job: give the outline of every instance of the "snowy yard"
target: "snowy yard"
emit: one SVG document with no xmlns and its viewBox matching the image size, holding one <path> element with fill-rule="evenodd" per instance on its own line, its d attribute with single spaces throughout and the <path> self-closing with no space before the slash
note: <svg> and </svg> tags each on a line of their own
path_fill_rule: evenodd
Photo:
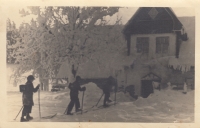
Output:
<svg viewBox="0 0 200 128">
<path fill-rule="evenodd" d="M 194 91 L 189 91 L 185 96 L 181 91 L 167 90 L 156 91 L 147 98 L 143 98 L 139 97 L 135 102 L 128 94 L 117 93 L 117 104 L 111 106 L 107 108 L 95 109 L 89 109 L 90 108 L 97 103 L 98 99 L 102 95 L 102 91 L 92 83 L 88 83 L 90 84 L 85 85 L 87 89 L 85 93 L 84 100 L 84 109 L 88 109 L 88 112 L 82 114 L 76 114 L 72 116 L 64 115 L 63 114 L 70 100 L 69 95 L 69 91 L 68 89 L 58 92 L 41 92 L 40 97 L 41 109 L 41 113 L 42 117 L 48 116 L 57 113 L 56 117 L 49 119 L 39 119 L 38 98 L 38 93 L 34 93 L 34 100 L 35 104 L 31 114 L 34 118 L 33 122 L 144 122 L 151 123 L 149 122 L 160 123 L 194 123 Z M 13 121 L 20 109 L 22 105 L 21 96 L 23 95 L 19 92 L 16 92 L 8 92 L 8 121 Z M 80 92 L 79 96 L 80 104 L 82 99 L 82 92 Z M 98 106 L 103 105 L 103 98 L 102 98 Z M 18 122 L 20 120 L 21 112 L 16 121 Z M 111 94 L 111 99 L 114 100 L 114 94 Z"/>
<path fill-rule="evenodd" d="M 41 91 L 39 96 L 39 91 L 34 94 L 34 104 L 31 115 L 34 119 L 29 122 L 121 122 L 144 123 L 194 123 L 194 113 L 195 101 L 194 95 L 195 91 L 189 89 L 189 85 L 194 85 L 195 71 L 195 12 L 185 8 L 179 9 L 168 7 L 142 7 L 138 8 L 120 7 L 99 7 L 47 6 L 43 7 L 37 6 L 30 6 L 24 10 L 22 7 L 16 8 L 22 17 L 17 19 L 25 18 L 30 19 L 29 23 L 24 21 L 16 27 L 16 17 L 12 14 L 8 14 L 11 19 L 7 19 L 6 23 L 7 75 L 7 114 L 5 118 L 9 122 L 20 122 L 21 112 L 16 120 L 14 119 L 22 107 L 22 93 L 19 92 L 19 85 L 23 84 L 27 81 L 27 76 L 32 74 L 36 78 L 33 83 L 35 87 L 40 83 L 44 85 L 45 89 L 50 91 Z M 114 104 L 115 94 L 111 93 L 111 99 L 113 101 L 108 108 L 98 107 L 103 105 L 103 97 L 99 103 L 98 106 L 94 107 L 103 93 L 101 89 L 91 82 L 84 85 L 86 89 L 85 93 L 81 92 L 78 94 L 81 106 L 84 93 L 83 109 L 88 111 L 82 114 L 75 113 L 73 116 L 63 114 L 65 111 L 70 101 L 70 91 L 68 88 L 58 92 L 50 92 L 54 84 L 54 79 L 57 84 L 58 79 L 66 78 L 67 83 L 73 83 L 75 76 L 81 76 L 82 79 L 105 79 L 111 76 L 116 80 L 118 86 L 134 86 L 134 94 L 139 95 L 148 92 L 154 92 L 146 98 L 138 97 L 137 101 L 127 93 L 117 92 L 116 97 L 116 104 Z M 153 91 L 153 88 L 159 87 L 164 88 L 169 84 L 178 86 L 184 84 L 183 89 L 187 90 L 187 94 L 183 94 L 181 90 L 162 89 Z M 40 118 L 39 109 L 39 98 L 40 102 L 41 117 L 46 117 L 56 114 L 56 116 L 48 119 Z M 193 15 L 187 15 L 188 11 Z M 33 13 L 35 17 L 30 17 Z M 186 86 L 188 81 L 188 91 Z M 14 11 L 8 11 L 13 13 Z"/>
</svg>

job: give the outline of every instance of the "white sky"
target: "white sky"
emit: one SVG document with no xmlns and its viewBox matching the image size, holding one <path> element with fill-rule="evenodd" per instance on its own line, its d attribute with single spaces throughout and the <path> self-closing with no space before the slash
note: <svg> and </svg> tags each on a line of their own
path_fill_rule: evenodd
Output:
<svg viewBox="0 0 200 128">
<path fill-rule="evenodd" d="M 19 27 L 19 25 L 23 22 L 30 22 L 30 21 L 33 17 L 34 16 L 30 16 L 22 17 L 20 16 L 19 11 L 20 10 L 23 8 L 27 9 L 25 8 L 27 7 L 12 7 L 8 8 L 8 10 L 7 17 L 11 19 L 10 20 L 15 22 L 17 27 Z M 122 15 L 122 23 L 125 24 L 126 24 L 127 21 L 131 18 L 138 8 L 136 7 L 129 8 L 131 7 L 127 8 L 122 8 L 120 9 L 118 14 L 120 18 Z M 194 8 L 188 7 L 172 7 L 173 10 L 177 17 L 178 15 L 178 17 L 185 16 L 195 16 L 195 12 Z M 112 22 L 115 18 L 116 20 L 116 15 L 114 17 L 113 16 L 111 20 Z"/>
</svg>

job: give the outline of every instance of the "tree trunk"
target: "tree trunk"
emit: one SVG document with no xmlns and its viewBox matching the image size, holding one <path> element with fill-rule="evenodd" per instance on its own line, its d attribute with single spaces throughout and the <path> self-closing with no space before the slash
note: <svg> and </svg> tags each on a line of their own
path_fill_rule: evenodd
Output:
<svg viewBox="0 0 200 128">
<path fill-rule="evenodd" d="M 44 79 L 43 81 L 44 91 L 49 91 L 49 80 L 48 79 Z"/>
<path fill-rule="evenodd" d="M 39 74 L 40 87 L 40 90 L 44 91 L 42 90 L 44 90 L 44 86 L 43 81 L 41 77 L 41 74 Z"/>
<path fill-rule="evenodd" d="M 38 71 L 37 71 L 39 75 L 40 86 L 41 84 L 40 89 L 43 91 L 49 91 L 49 79 L 48 78 L 44 78 L 43 76 L 45 71 L 42 69 L 38 69 Z"/>
<path fill-rule="evenodd" d="M 57 87 L 58 83 L 58 79 L 56 79 L 56 82 L 55 84 Z M 59 92 L 60 90 L 60 85 L 59 87 Z"/>
<path fill-rule="evenodd" d="M 77 70 L 76 72 L 75 67 L 73 63 L 72 68 L 72 73 L 75 79 L 76 74 Z"/>
<path fill-rule="evenodd" d="M 44 79 L 40 76 L 42 75 L 39 75 L 40 87 L 41 90 L 44 91 L 49 91 L 49 80 L 48 79 Z"/>
</svg>

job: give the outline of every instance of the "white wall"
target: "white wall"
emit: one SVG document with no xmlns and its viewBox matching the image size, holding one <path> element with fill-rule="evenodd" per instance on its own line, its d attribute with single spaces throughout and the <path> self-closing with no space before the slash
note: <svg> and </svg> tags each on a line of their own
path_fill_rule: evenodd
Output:
<svg viewBox="0 0 200 128">
<path fill-rule="evenodd" d="M 147 55 L 148 59 L 151 59 L 159 57 L 163 57 L 163 56 L 157 53 L 156 52 L 156 37 L 170 36 L 169 37 L 169 45 L 168 54 L 166 55 L 171 56 L 175 56 L 176 52 L 176 34 L 174 33 L 165 33 L 161 34 L 136 34 L 131 36 L 131 41 L 130 54 L 138 54 L 138 55 L 142 53 L 137 53 L 136 43 L 137 39 L 137 37 L 149 37 L 149 54 Z"/>
<path fill-rule="evenodd" d="M 167 58 L 163 56 L 175 56 L 176 52 L 176 34 L 174 33 L 166 33 L 162 34 L 140 34 L 132 35 L 131 38 L 130 55 L 133 59 L 134 61 L 136 58 L 136 61 L 133 69 L 129 69 L 127 73 L 127 81 L 126 85 L 135 85 L 136 96 L 141 94 L 141 78 L 145 75 L 149 73 L 150 71 L 147 65 L 142 65 L 148 61 L 157 65 L 153 68 L 150 70 L 159 76 L 163 79 L 163 82 L 167 82 L 164 80 L 168 79 L 168 72 L 169 72 L 167 68 L 163 67 L 164 64 L 161 63 L 165 63 L 167 62 L 162 59 L 167 59 Z M 168 53 L 165 55 L 163 55 L 156 53 L 156 37 L 163 37 L 164 35 L 164 37 L 169 36 L 169 42 Z M 137 37 L 149 37 L 149 53 L 145 55 L 140 56 L 141 53 L 137 53 L 136 43 L 137 39 Z M 151 61 L 156 58 L 159 59 L 160 64 L 156 62 L 158 61 L 152 62 Z"/>
</svg>

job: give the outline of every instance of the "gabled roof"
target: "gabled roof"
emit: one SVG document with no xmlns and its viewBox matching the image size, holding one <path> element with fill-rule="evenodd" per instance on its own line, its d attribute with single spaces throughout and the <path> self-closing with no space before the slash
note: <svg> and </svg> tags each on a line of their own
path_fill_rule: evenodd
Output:
<svg viewBox="0 0 200 128">
<path fill-rule="evenodd" d="M 171 8 L 167 7 L 140 7 L 127 23 L 126 23 L 124 28 L 122 32 L 126 35 L 135 34 L 141 34 L 158 33 L 170 33 L 173 31 L 181 30 L 183 25 L 181 23 L 176 16 Z M 150 13 L 151 13 L 152 9 L 154 11 L 155 17 L 152 18 Z"/>
</svg>

